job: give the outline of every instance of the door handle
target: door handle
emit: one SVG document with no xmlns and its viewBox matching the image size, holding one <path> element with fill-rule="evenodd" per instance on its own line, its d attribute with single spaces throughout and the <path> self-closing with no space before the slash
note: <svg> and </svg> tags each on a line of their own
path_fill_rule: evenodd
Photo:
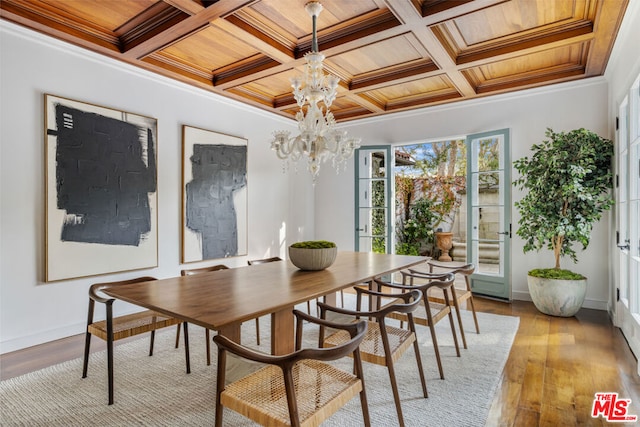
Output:
<svg viewBox="0 0 640 427">
<path fill-rule="evenodd" d="M 617 245 L 620 250 L 625 250 L 629 251 L 630 249 L 630 239 L 625 239 L 625 244 L 623 245 L 617 244 L 619 245 Z"/>
<path fill-rule="evenodd" d="M 505 235 L 510 237 L 510 238 L 512 237 L 511 224 L 509 226 L 509 231 L 495 232 L 500 235 Z"/>
</svg>

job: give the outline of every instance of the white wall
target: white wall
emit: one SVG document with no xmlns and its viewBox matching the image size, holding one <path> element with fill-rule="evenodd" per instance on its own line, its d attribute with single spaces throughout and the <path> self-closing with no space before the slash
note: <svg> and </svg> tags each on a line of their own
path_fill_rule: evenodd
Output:
<svg viewBox="0 0 640 427">
<path fill-rule="evenodd" d="M 249 256 L 221 260 L 229 266 L 245 266 L 247 259 L 277 255 L 285 257 L 287 240 L 310 238 L 313 232 L 313 188 L 307 174 L 301 173 L 295 178 L 283 173 L 281 162 L 270 149 L 269 140 L 274 129 L 294 129 L 294 122 L 158 76 L 49 38 L 6 22 L 0 21 L 0 145 L 1 176 L 0 235 L 0 349 L 2 353 L 83 332 L 86 319 L 88 286 L 92 283 L 149 275 L 161 278 L 179 275 L 180 270 L 181 184 L 181 126 L 185 124 L 248 139 Z M 159 268 L 44 284 L 44 192 L 44 93 L 150 116 L 158 119 L 158 194 Z M 118 312 L 135 310 L 123 303 L 116 303 Z M 189 266 L 209 265 L 219 262 L 211 261 Z"/>
<path fill-rule="evenodd" d="M 529 154 L 531 145 L 543 140 L 546 127 L 550 127 L 555 131 L 566 131 L 581 127 L 587 128 L 605 137 L 611 138 L 608 128 L 607 82 L 601 77 L 551 87 L 529 90 L 510 95 L 503 95 L 490 99 L 461 102 L 414 112 L 389 116 L 381 119 L 370 119 L 354 122 L 345 127 L 351 136 L 362 137 L 362 145 L 395 144 L 411 143 L 435 138 L 444 138 L 506 128 L 511 128 L 511 150 L 512 160 Z M 341 248 L 354 248 L 354 193 L 353 164 L 348 172 L 337 175 L 333 173 L 322 174 L 316 187 L 316 236 L 335 240 Z M 587 250 L 579 255 L 579 264 L 573 265 L 569 259 L 564 259 L 563 266 L 580 272 L 588 277 L 589 283 L 585 307 L 605 309 L 608 298 L 609 255 L 607 217 L 606 213 L 604 219 L 594 227 L 591 244 Z M 553 266 L 553 255 L 551 251 L 523 254 L 524 241 L 514 234 L 512 241 L 512 299 L 530 300 L 526 282 L 526 274 L 529 269 Z M 517 229 L 518 214 L 514 207 L 512 213 L 513 231 Z M 523 195 L 513 188 L 512 201 L 520 199 Z"/>
</svg>

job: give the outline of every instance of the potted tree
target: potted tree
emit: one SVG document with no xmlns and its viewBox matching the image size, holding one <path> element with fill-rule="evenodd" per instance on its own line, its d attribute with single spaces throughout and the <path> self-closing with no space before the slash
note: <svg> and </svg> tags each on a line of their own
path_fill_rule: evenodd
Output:
<svg viewBox="0 0 640 427">
<path fill-rule="evenodd" d="M 539 144 L 533 145 L 531 158 L 525 157 L 514 162 L 515 169 L 521 174 L 513 183 L 527 194 L 515 204 L 521 216 L 518 222 L 519 227 L 516 233 L 525 240 L 524 252 L 535 251 L 545 248 L 553 250 L 555 261 L 554 268 L 538 269 L 528 271 L 528 286 L 531 297 L 538 310 L 549 315 L 568 317 L 575 315 L 582 305 L 586 294 L 586 278 L 580 274 L 561 269 L 560 258 L 567 255 L 575 264 L 578 258 L 573 244 L 582 244 L 582 250 L 586 249 L 589 243 L 593 224 L 601 218 L 602 213 L 610 208 L 613 203 L 610 192 L 612 185 L 611 161 L 613 154 L 613 142 L 590 131 L 581 129 L 557 133 L 548 128 L 545 134 L 548 139 Z"/>
</svg>

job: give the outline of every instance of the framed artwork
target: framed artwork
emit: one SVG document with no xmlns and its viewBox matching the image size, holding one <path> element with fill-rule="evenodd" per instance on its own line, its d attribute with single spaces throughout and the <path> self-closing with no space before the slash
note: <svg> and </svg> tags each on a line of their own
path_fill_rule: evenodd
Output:
<svg viewBox="0 0 640 427">
<path fill-rule="evenodd" d="M 149 117 L 45 94 L 46 198 L 46 282 L 139 269 L 158 267 L 157 213 L 157 120 Z"/>
<path fill-rule="evenodd" d="M 182 263 L 244 255 L 247 255 L 247 208 L 248 202 L 247 179 L 247 140 L 241 138 L 183 125 L 183 190 L 182 203 L 183 207 L 182 224 Z"/>
</svg>

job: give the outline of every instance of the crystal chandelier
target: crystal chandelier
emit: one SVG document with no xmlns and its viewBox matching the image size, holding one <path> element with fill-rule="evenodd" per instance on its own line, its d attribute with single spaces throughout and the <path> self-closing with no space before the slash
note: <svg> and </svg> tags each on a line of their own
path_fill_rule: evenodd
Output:
<svg viewBox="0 0 640 427">
<path fill-rule="evenodd" d="M 323 68 L 324 55 L 318 51 L 316 28 L 316 20 L 323 7 L 318 1 L 312 1 L 305 4 L 305 9 L 312 18 L 313 23 L 312 42 L 312 50 L 305 54 L 306 64 L 304 78 L 304 87 L 301 77 L 295 77 L 290 80 L 294 97 L 300 109 L 295 116 L 298 123 L 299 135 L 292 137 L 289 131 L 275 131 L 271 143 L 271 147 L 277 154 L 279 158 L 285 161 L 285 169 L 290 161 L 296 162 L 303 156 L 308 156 L 308 168 L 312 176 L 314 185 L 320 168 L 320 164 L 330 159 L 337 170 L 348 159 L 353 155 L 354 150 L 360 146 L 360 139 L 347 137 L 346 131 L 335 130 L 336 121 L 329 108 L 336 97 L 339 78 L 333 75 L 325 75 Z"/>
</svg>

